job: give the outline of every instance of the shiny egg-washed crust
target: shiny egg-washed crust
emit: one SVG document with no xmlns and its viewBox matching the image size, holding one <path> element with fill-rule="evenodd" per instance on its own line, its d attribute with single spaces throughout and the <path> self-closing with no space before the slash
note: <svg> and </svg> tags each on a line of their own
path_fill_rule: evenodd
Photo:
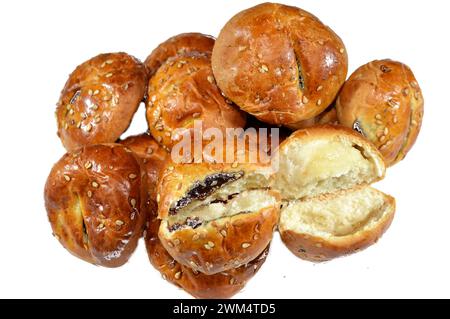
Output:
<svg viewBox="0 0 450 319">
<path fill-rule="evenodd" d="M 125 263 L 135 249 L 142 232 L 145 219 L 144 208 L 145 196 L 142 192 L 145 175 L 141 175 L 140 163 L 130 150 L 119 144 L 100 144 L 91 146 L 85 146 L 73 152 L 67 153 L 55 164 L 47 180 L 45 187 L 45 203 L 49 219 L 55 236 L 66 249 L 76 256 L 90 263 L 107 267 L 118 267 Z"/>
<path fill-rule="evenodd" d="M 162 245 L 158 237 L 158 230 L 160 226 L 160 221 L 155 214 L 149 214 L 146 231 L 145 240 L 148 256 L 151 263 L 162 275 L 164 279 L 181 288 L 196 298 L 213 298 L 217 299 L 226 298 L 230 298 L 241 290 L 245 285 L 258 271 L 264 262 L 269 250 L 269 246 L 256 258 L 243 266 L 220 273 L 212 275 L 206 275 L 200 272 L 196 271 L 177 262 L 167 251 Z"/>
<path fill-rule="evenodd" d="M 109 53 L 99 55 L 78 66 L 70 76 L 63 89 L 57 106 L 56 115 L 58 126 L 58 134 L 65 148 L 69 151 L 85 145 L 115 142 L 129 126 L 136 111 L 146 92 L 147 78 L 145 67 L 139 60 L 125 53 Z"/>
<path fill-rule="evenodd" d="M 311 14 L 298 8 L 272 3 L 264 3 L 238 13 L 225 25 L 217 39 L 212 53 L 212 66 L 218 85 L 225 95 L 243 110 L 270 124 L 284 125 L 288 124 L 293 128 L 297 122 L 309 119 L 319 114 L 332 103 L 345 80 L 348 66 L 347 55 L 343 42 L 333 31 Z"/>
<path fill-rule="evenodd" d="M 159 175 L 170 159 L 170 154 L 166 151 L 148 134 L 144 133 L 139 135 L 129 137 L 119 142 L 135 153 L 136 156 L 141 160 L 143 169 L 146 175 L 146 191 L 151 201 L 154 202 L 154 207 L 156 207 L 156 201 L 157 193 L 156 188 Z"/>
<path fill-rule="evenodd" d="M 424 109 L 424 100 L 419 86 L 410 68 L 402 63 L 390 60 L 377 60 L 362 66 L 355 71 L 345 83 L 338 97 L 336 104 L 337 112 L 340 123 L 346 126 L 357 130 L 374 143 L 383 155 L 388 166 L 392 166 L 403 159 L 414 144 L 419 133 L 421 126 Z"/>
<path fill-rule="evenodd" d="M 308 234 L 301 233 L 290 230 L 280 231 L 280 235 L 282 240 L 286 246 L 293 254 L 302 259 L 315 262 L 322 262 L 354 253 L 362 250 L 376 243 L 378 240 L 390 226 L 395 214 L 395 199 L 389 195 L 385 195 L 385 200 L 390 210 L 371 228 L 360 231 L 355 234 L 340 237 L 332 236 L 328 238 L 315 236 Z"/>
<path fill-rule="evenodd" d="M 180 55 L 184 55 L 191 52 L 207 53 L 211 53 L 215 42 L 214 38 L 211 36 L 199 33 L 184 33 L 172 37 L 162 43 L 155 49 L 152 52 L 146 59 L 144 63 L 148 71 L 150 77 L 154 75 L 159 68 L 170 58 Z"/>
<path fill-rule="evenodd" d="M 154 138 L 168 149 L 171 149 L 173 145 L 182 139 L 182 133 L 176 129 L 190 129 L 192 137 L 195 120 L 202 121 L 203 132 L 209 128 L 219 128 L 224 134 L 227 128 L 243 128 L 246 120 L 245 114 L 233 105 L 223 97 L 214 80 L 210 63 L 210 58 L 209 54 L 191 53 L 171 58 L 162 65 L 149 81 L 148 90 L 148 99 L 146 105 L 146 114 L 149 130 Z"/>
</svg>

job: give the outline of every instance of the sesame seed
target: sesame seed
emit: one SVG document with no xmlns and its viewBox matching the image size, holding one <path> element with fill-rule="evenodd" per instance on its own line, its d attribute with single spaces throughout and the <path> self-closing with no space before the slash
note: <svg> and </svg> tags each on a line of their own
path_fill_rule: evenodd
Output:
<svg viewBox="0 0 450 319">
<path fill-rule="evenodd" d="M 164 136 L 165 135 L 167 137 L 171 137 L 171 132 L 165 132 Z"/>
<path fill-rule="evenodd" d="M 129 87 L 129 83 L 127 83 L 123 85 L 123 89 L 126 91 L 127 91 Z"/>
<path fill-rule="evenodd" d="M 419 92 L 417 90 L 414 94 L 415 99 L 418 100 L 420 95 L 419 96 Z"/>
<path fill-rule="evenodd" d="M 210 75 L 208 75 L 207 78 L 208 82 L 211 82 L 209 83 L 214 84 L 214 77 Z"/>
<path fill-rule="evenodd" d="M 85 127 L 85 130 L 88 132 L 90 132 L 92 128 L 92 126 L 89 122 Z"/>
<path fill-rule="evenodd" d="M 174 239 L 174 243 L 176 246 L 180 245 L 181 242 L 180 239 L 176 238 Z"/>
<path fill-rule="evenodd" d="M 323 88 L 323 86 L 318 86 L 316 90 L 318 92 L 322 90 Z"/>
<path fill-rule="evenodd" d="M 205 249 L 210 250 L 213 248 L 211 247 L 207 244 L 205 244 L 204 247 Z"/>
<path fill-rule="evenodd" d="M 121 220 L 116 220 L 115 223 L 117 226 L 121 226 L 125 223 Z"/>
<path fill-rule="evenodd" d="M 112 73 L 108 73 L 104 76 L 107 78 L 112 77 L 113 74 Z"/>
<path fill-rule="evenodd" d="M 199 267 L 194 261 L 190 261 L 189 264 L 194 268 L 199 268 Z"/>
<path fill-rule="evenodd" d="M 91 198 L 92 196 L 92 191 L 89 190 L 87 193 L 88 198 Z"/>
<path fill-rule="evenodd" d="M 168 244 L 169 247 L 172 248 L 174 247 L 174 244 L 173 243 L 169 241 Z"/>
<path fill-rule="evenodd" d="M 197 241 L 200 237 L 199 234 L 194 234 L 192 238 L 193 241 Z"/>
<path fill-rule="evenodd" d="M 378 114 L 374 117 L 378 120 L 381 120 L 382 118 L 381 114 Z"/>
<path fill-rule="evenodd" d="M 77 124 L 77 128 L 81 128 L 81 124 L 83 123 L 79 122 Z"/>
<path fill-rule="evenodd" d="M 176 273 L 175 272 L 174 278 L 175 276 L 175 279 L 179 280 L 181 277 L 181 272 L 180 271 Z"/>
<path fill-rule="evenodd" d="M 70 110 L 71 109 L 71 105 L 69 104 L 67 104 L 66 107 L 67 110 Z"/>
<path fill-rule="evenodd" d="M 67 121 L 64 125 L 64 129 L 67 130 L 68 129 L 68 125 Z"/>
<path fill-rule="evenodd" d="M 398 123 L 398 117 L 396 116 L 393 117 L 393 122 L 394 124 Z"/>
<path fill-rule="evenodd" d="M 416 87 L 418 86 L 416 82 L 412 81 L 411 83 L 410 81 L 410 86 L 414 88 L 418 88 Z"/>
<path fill-rule="evenodd" d="M 101 230 L 102 229 L 106 226 L 102 223 L 100 223 L 97 227 L 97 229 Z"/>
<path fill-rule="evenodd" d="M 316 103 L 319 107 L 322 103 L 322 100 L 321 99 L 317 100 L 317 103 Z"/>
<path fill-rule="evenodd" d="M 113 62 L 113 60 L 109 59 L 104 62 L 107 64 L 112 64 Z"/>
<path fill-rule="evenodd" d="M 384 130 L 384 135 L 388 135 L 389 131 L 388 127 L 385 127 Z"/>
<path fill-rule="evenodd" d="M 127 176 L 131 179 L 135 179 L 137 176 L 138 175 L 132 173 Z"/>
<path fill-rule="evenodd" d="M 111 96 L 106 96 L 106 95 L 101 99 L 104 101 L 109 101 L 111 98 Z"/>
<path fill-rule="evenodd" d="M 244 243 L 240 246 L 243 246 L 241 247 L 245 249 L 251 246 L 251 244 L 249 243 Z"/>
<path fill-rule="evenodd" d="M 302 99 L 303 104 L 307 104 L 309 101 L 309 99 L 305 96 L 303 96 Z"/>
<path fill-rule="evenodd" d="M 131 205 L 134 209 L 136 205 L 136 199 L 132 198 L 131 197 L 130 202 Z"/>
<path fill-rule="evenodd" d="M 382 65 L 381 64 L 380 69 L 383 73 L 387 73 L 391 72 L 391 68 L 387 67 L 386 65 Z"/>
<path fill-rule="evenodd" d="M 238 165 L 238 163 L 237 162 L 233 162 L 231 166 L 232 168 L 236 168 Z"/>
<path fill-rule="evenodd" d="M 84 165 L 84 166 L 86 169 L 90 169 L 92 167 L 92 163 L 89 161 L 87 161 Z"/>
<path fill-rule="evenodd" d="M 199 113 L 193 113 L 192 117 L 193 115 L 193 118 L 196 118 L 200 117 L 201 114 Z"/>
<path fill-rule="evenodd" d="M 385 134 L 384 136 L 383 134 L 379 139 L 380 142 L 384 142 L 386 138 Z"/>
<path fill-rule="evenodd" d="M 100 93 L 100 92 L 97 88 L 93 93 L 94 96 Z"/>
<path fill-rule="evenodd" d="M 92 187 L 97 188 L 99 187 L 99 184 L 96 182 L 94 181 L 91 183 Z"/>
<path fill-rule="evenodd" d="M 378 131 L 376 134 L 376 135 L 379 139 L 382 135 L 383 137 L 383 132 L 382 131 Z"/>
<path fill-rule="evenodd" d="M 254 240 L 255 240 L 259 239 L 259 235 L 258 234 L 254 234 L 253 239 Z"/>
<path fill-rule="evenodd" d="M 157 136 L 156 138 L 157 142 L 161 143 L 162 139 L 162 137 L 161 136 Z"/>
<path fill-rule="evenodd" d="M 98 115 L 97 114 L 94 118 L 94 122 L 97 123 L 99 123 L 101 121 L 101 117 Z"/>
<path fill-rule="evenodd" d="M 387 145 L 386 144 L 382 145 L 379 149 L 381 151 L 385 150 L 387 147 Z"/>
<path fill-rule="evenodd" d="M 383 121 L 379 120 L 377 120 L 375 121 L 377 125 L 382 125 L 383 123 Z"/>
<path fill-rule="evenodd" d="M 70 115 L 73 115 L 75 113 L 73 109 L 70 109 L 69 112 Z"/>
<path fill-rule="evenodd" d="M 150 146 L 147 150 L 147 154 L 151 155 L 153 152 L 153 150 Z"/>
<path fill-rule="evenodd" d="M 230 285 L 234 285 L 236 281 L 235 278 L 231 277 L 233 278 L 230 278 L 230 282 L 229 280 Z"/>
<path fill-rule="evenodd" d="M 208 244 L 207 242 L 208 246 L 210 246 L 211 248 L 215 247 L 215 244 L 213 242 L 209 241 L 208 240 Z"/>
<path fill-rule="evenodd" d="M 67 181 L 70 181 L 71 179 L 71 177 L 67 175 L 64 175 L 64 179 Z"/>
<path fill-rule="evenodd" d="M 314 245 L 318 248 L 321 248 L 322 246 L 322 244 L 321 243 L 317 243 Z"/>
<path fill-rule="evenodd" d="M 98 105 L 94 104 L 90 107 L 94 110 L 98 110 L 99 106 L 98 108 Z"/>
<path fill-rule="evenodd" d="M 93 94 L 93 92 L 90 88 L 88 91 L 88 95 L 92 96 Z"/>
<path fill-rule="evenodd" d="M 345 51 L 345 49 L 343 48 L 342 49 L 341 47 L 340 52 L 342 55 Z"/>
<path fill-rule="evenodd" d="M 259 71 L 261 73 L 267 73 L 269 70 L 269 68 L 265 65 L 264 64 L 260 66 Z"/>
<path fill-rule="evenodd" d="M 409 94 L 409 89 L 408 88 L 404 88 L 402 91 L 403 95 L 406 96 Z"/>
<path fill-rule="evenodd" d="M 247 48 L 247 46 L 239 46 L 238 48 L 239 52 L 245 51 Z"/>
<path fill-rule="evenodd" d="M 157 194 L 156 200 L 159 204 L 160 200 L 160 194 Z"/>
<path fill-rule="evenodd" d="M 168 169 L 169 171 L 173 171 L 174 169 L 174 167 L 173 166 L 169 166 Z"/>
<path fill-rule="evenodd" d="M 221 231 L 220 229 L 220 234 L 224 237 L 228 236 L 227 235 L 227 234 L 226 230 L 222 229 Z"/>
</svg>

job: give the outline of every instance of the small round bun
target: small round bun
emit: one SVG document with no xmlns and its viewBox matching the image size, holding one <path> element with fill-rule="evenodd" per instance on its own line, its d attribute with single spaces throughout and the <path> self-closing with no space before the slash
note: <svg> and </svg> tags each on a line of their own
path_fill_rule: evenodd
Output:
<svg viewBox="0 0 450 319">
<path fill-rule="evenodd" d="M 160 67 L 170 58 L 180 55 L 184 55 L 192 52 L 207 53 L 211 53 L 215 42 L 214 38 L 211 36 L 199 33 L 183 33 L 170 38 L 161 44 L 155 49 L 152 52 L 146 59 L 144 63 L 149 73 L 149 76 L 153 76 Z"/>
<path fill-rule="evenodd" d="M 260 255 L 269 244 L 279 217 L 280 201 L 279 194 L 268 189 L 268 168 L 253 164 L 202 164 L 180 164 L 167 168 L 162 174 L 158 186 L 158 212 L 161 223 L 159 230 L 159 237 L 163 246 L 175 260 L 184 265 L 208 275 L 215 274 L 245 265 Z"/>
<path fill-rule="evenodd" d="M 141 191 L 142 181 L 140 164 L 131 151 L 119 144 L 103 144 L 83 147 L 73 152 L 67 153 L 55 164 L 47 180 L 45 188 L 45 203 L 49 219 L 55 236 L 66 249 L 76 256 L 88 262 L 98 265 L 109 267 L 117 267 L 122 265 L 127 261 L 137 245 L 138 240 L 141 235 L 145 219 L 143 211 L 144 197 Z"/>
<path fill-rule="evenodd" d="M 225 95 L 243 110 L 270 124 L 295 126 L 295 123 L 312 118 L 322 112 L 332 103 L 345 80 L 347 72 L 347 54 L 342 40 L 331 30 L 310 13 L 295 7 L 271 3 L 264 3 L 238 13 L 223 27 L 216 41 L 212 56 L 212 66 L 218 85 Z"/>
<path fill-rule="evenodd" d="M 147 110 L 146 115 L 150 132 L 157 141 L 169 149 L 183 138 L 181 130 L 176 131 L 176 129 L 186 129 L 191 130 L 191 137 L 195 120 L 201 121 L 203 130 L 210 128 L 218 128 L 225 134 L 227 128 L 240 128 L 245 126 L 245 114 L 224 98 L 216 85 L 211 68 L 209 54 L 192 53 L 192 54 L 179 56 L 170 59 L 162 65 L 150 80 L 148 90 Z"/>
<path fill-rule="evenodd" d="M 388 166 L 392 166 L 403 159 L 414 144 L 419 133 L 421 126 L 424 108 L 424 100 L 419 86 L 410 68 L 402 63 L 390 60 L 377 60 L 362 66 L 355 71 L 345 83 L 338 97 L 336 104 L 338 118 L 340 123 L 359 132 L 375 144 L 382 154 Z"/>
<path fill-rule="evenodd" d="M 125 53 L 111 53 L 107 54 L 101 54 L 79 65 L 69 77 L 62 92 L 57 106 L 56 115 L 58 126 L 58 134 L 65 148 L 69 151 L 85 145 L 115 142 L 128 127 L 136 111 L 146 92 L 147 78 L 145 67 L 139 60 Z"/>
<path fill-rule="evenodd" d="M 246 264 L 234 269 L 212 275 L 206 275 L 200 272 L 194 270 L 177 262 L 166 250 L 158 237 L 158 230 L 160 226 L 160 220 L 158 220 L 156 214 L 150 214 L 146 230 L 145 240 L 148 256 L 151 263 L 162 275 L 164 279 L 183 289 L 196 298 L 212 298 L 219 299 L 230 298 L 241 290 L 245 285 L 258 271 L 264 262 L 269 250 L 268 246 L 258 257 Z"/>
</svg>

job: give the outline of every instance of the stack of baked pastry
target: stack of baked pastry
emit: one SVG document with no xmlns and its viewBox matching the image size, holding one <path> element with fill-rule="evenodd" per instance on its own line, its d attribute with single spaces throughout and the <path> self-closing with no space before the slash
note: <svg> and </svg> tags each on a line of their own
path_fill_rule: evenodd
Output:
<svg viewBox="0 0 450 319">
<path fill-rule="evenodd" d="M 67 152 L 53 167 L 45 187 L 45 204 L 54 235 L 66 249 L 76 256 L 93 264 L 115 268 L 126 263 L 143 235 L 151 264 L 169 281 L 198 298 L 227 298 L 237 293 L 264 263 L 274 231 L 278 231 L 289 250 L 302 259 L 318 262 L 353 253 L 374 243 L 390 225 L 395 211 L 395 199 L 369 186 L 384 177 L 386 168 L 402 160 L 413 145 L 420 130 L 423 113 L 423 100 L 420 88 L 410 69 L 404 64 L 390 60 L 377 60 L 360 67 L 347 79 L 347 52 L 342 40 L 316 17 L 301 9 L 280 4 L 265 3 L 238 13 L 223 28 L 217 38 L 197 33 L 188 33 L 175 36 L 160 44 L 143 62 L 125 53 L 101 54 L 79 65 L 70 76 L 63 89 L 56 110 L 58 134 Z M 280 127 L 287 137 L 270 154 L 278 159 L 277 167 L 265 162 L 250 162 L 245 155 L 244 160 L 219 163 L 204 157 L 202 161 L 173 161 L 171 151 L 183 137 L 180 132 L 192 131 L 196 120 L 201 121 L 203 129 L 216 128 L 225 133 L 227 128 Z M 141 102 L 145 102 L 148 132 L 121 140 Z"/>
</svg>

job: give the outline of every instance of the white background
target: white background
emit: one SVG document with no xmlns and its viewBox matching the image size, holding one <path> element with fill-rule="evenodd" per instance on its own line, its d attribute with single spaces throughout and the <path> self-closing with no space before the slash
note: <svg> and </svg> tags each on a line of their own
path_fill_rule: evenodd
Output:
<svg viewBox="0 0 450 319">
<path fill-rule="evenodd" d="M 43 187 L 51 167 L 65 152 L 56 134 L 55 105 L 69 73 L 81 62 L 102 52 L 125 51 L 143 59 L 162 41 L 177 33 L 195 31 L 216 35 L 227 20 L 237 12 L 260 2 L 220 0 L 208 1 L 85 1 L 70 1 L 0 1 L 0 127 L 2 139 L 0 162 L 1 217 L 0 222 L 0 297 L 167 298 L 181 298 L 189 295 L 162 280 L 158 272 L 149 265 L 142 240 L 130 262 L 117 270 L 96 267 L 81 261 L 66 252 L 51 235 L 43 200 Z M 415 146 L 404 161 L 389 170 L 386 179 L 378 184 L 378 188 L 395 196 L 397 200 L 397 214 L 392 226 L 378 244 L 358 254 L 317 265 L 297 259 L 282 245 L 276 233 L 269 257 L 262 269 L 237 297 L 248 298 L 385 297 L 450 297 L 450 230 L 449 143 L 450 43 L 448 35 L 450 24 L 448 1 L 323 1 L 283 1 L 288 4 L 296 5 L 313 13 L 342 37 L 349 53 L 350 71 L 373 59 L 388 58 L 400 60 L 411 67 L 422 88 L 425 99 L 425 115 L 422 131 Z M 139 133 L 147 129 L 142 106 L 126 135 Z"/>
</svg>

